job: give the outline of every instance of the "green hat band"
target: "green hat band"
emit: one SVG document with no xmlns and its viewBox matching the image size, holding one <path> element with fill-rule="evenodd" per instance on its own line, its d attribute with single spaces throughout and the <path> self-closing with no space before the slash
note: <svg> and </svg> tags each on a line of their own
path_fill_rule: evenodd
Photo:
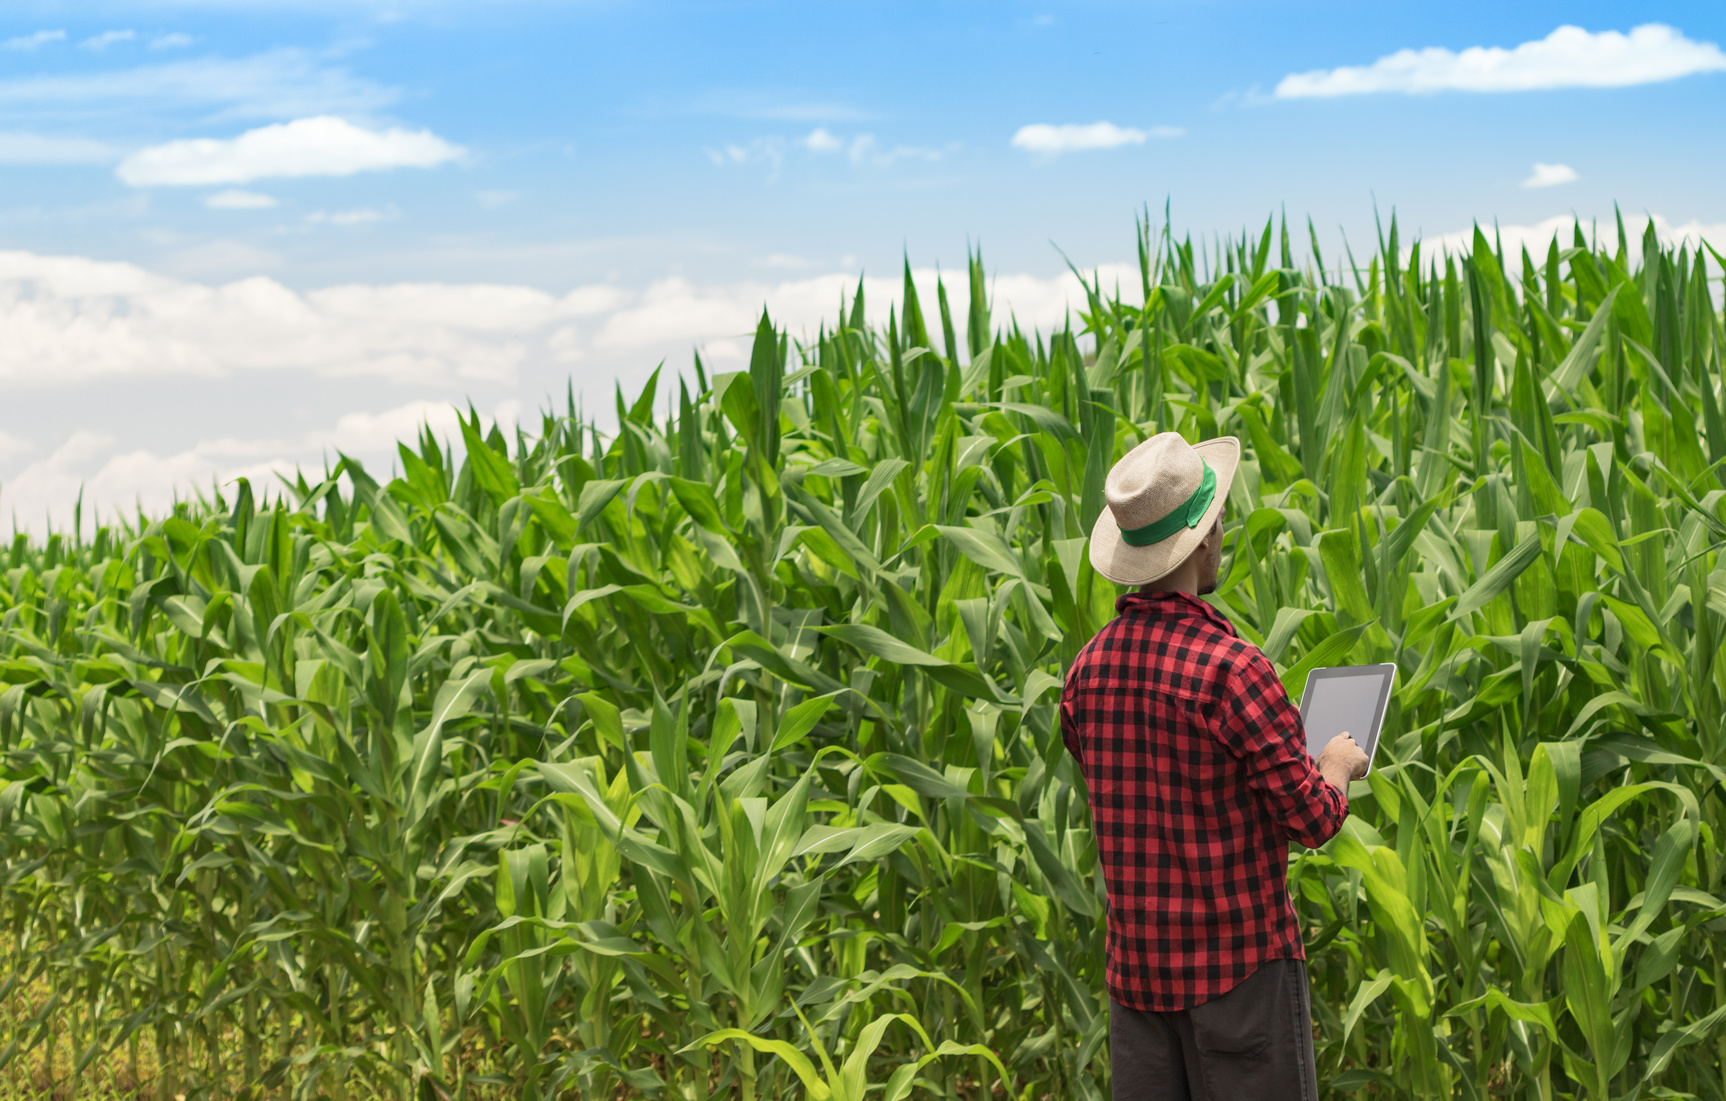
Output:
<svg viewBox="0 0 1726 1101">
<path fill-rule="evenodd" d="M 1148 525 L 1134 529 L 1121 529 L 1122 538 L 1129 545 L 1143 547 L 1162 541 L 1183 529 L 1196 527 L 1215 498 L 1217 480 L 1213 469 L 1201 459 L 1204 471 L 1200 484 L 1183 506 L 1179 506 L 1162 518 Z"/>
</svg>

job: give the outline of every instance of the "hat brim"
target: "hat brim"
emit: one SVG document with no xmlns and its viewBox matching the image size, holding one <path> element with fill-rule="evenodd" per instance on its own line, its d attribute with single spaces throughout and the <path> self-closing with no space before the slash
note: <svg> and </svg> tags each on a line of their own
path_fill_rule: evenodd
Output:
<svg viewBox="0 0 1726 1101">
<path fill-rule="evenodd" d="M 1090 561 L 1098 573 L 1117 583 L 1127 585 L 1146 585 L 1161 579 L 1179 567 L 1201 543 L 1225 508 L 1241 455 L 1240 440 L 1230 435 L 1194 444 L 1193 448 L 1214 471 L 1217 481 L 1216 496 L 1196 526 L 1184 529 L 1164 540 L 1145 546 L 1133 546 L 1125 541 L 1111 511 L 1105 508 L 1094 525 L 1089 548 Z"/>
</svg>

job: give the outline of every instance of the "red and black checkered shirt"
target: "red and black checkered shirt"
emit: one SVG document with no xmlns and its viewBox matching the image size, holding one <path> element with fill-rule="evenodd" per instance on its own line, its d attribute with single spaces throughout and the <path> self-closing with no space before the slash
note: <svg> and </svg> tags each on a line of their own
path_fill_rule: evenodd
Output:
<svg viewBox="0 0 1726 1101">
<path fill-rule="evenodd" d="M 1079 653 L 1067 677 L 1061 705 L 1062 737 L 1085 775 L 1108 900 L 1107 983 L 1111 999 L 1128 1008 L 1164 1012 L 1191 1008 L 1226 993 L 1270 959 L 1306 957 L 1287 885 L 1288 842 L 1319 847 L 1338 831 L 1347 813 L 1346 795 L 1324 780 L 1307 754 L 1301 719 L 1269 661 L 1258 648 L 1238 638 L 1227 619 L 1198 598 L 1175 592 L 1130 593 L 1119 599 L 1116 616 Z"/>
</svg>

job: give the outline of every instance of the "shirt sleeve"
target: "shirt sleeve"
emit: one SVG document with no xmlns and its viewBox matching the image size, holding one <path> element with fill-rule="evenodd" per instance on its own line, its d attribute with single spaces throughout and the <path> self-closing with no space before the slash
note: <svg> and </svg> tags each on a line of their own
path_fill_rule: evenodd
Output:
<svg viewBox="0 0 1726 1101">
<path fill-rule="evenodd" d="M 1079 738 L 1072 700 L 1069 695 L 1069 689 L 1064 688 L 1058 710 L 1061 736 L 1064 744 L 1071 755 L 1082 768 L 1084 763 L 1081 740 Z"/>
<path fill-rule="evenodd" d="M 1256 647 L 1249 647 L 1227 671 L 1217 714 L 1217 733 L 1224 746 L 1248 768 L 1248 784 L 1283 835 L 1311 849 L 1322 845 L 1338 832 L 1347 814 L 1347 796 L 1324 779 L 1307 753 L 1302 720 L 1268 659 Z"/>
</svg>

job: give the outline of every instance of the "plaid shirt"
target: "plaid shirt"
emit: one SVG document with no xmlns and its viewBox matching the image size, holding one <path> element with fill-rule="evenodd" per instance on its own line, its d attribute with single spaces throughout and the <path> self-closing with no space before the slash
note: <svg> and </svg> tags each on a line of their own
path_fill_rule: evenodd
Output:
<svg viewBox="0 0 1726 1101">
<path fill-rule="evenodd" d="M 1108 900 L 1107 983 L 1111 999 L 1124 1006 L 1146 1011 L 1178 1011 L 1212 1000 L 1246 979 L 1265 961 L 1306 956 L 1287 886 L 1288 841 L 1316 848 L 1337 833 L 1347 813 L 1346 795 L 1324 780 L 1306 753 L 1302 722 L 1267 657 L 1238 638 L 1228 620 L 1202 600 L 1179 593 L 1134 591 L 1117 601 L 1117 614 L 1078 655 L 1067 677 L 1061 704 L 1062 737 L 1085 775 Z"/>
</svg>

